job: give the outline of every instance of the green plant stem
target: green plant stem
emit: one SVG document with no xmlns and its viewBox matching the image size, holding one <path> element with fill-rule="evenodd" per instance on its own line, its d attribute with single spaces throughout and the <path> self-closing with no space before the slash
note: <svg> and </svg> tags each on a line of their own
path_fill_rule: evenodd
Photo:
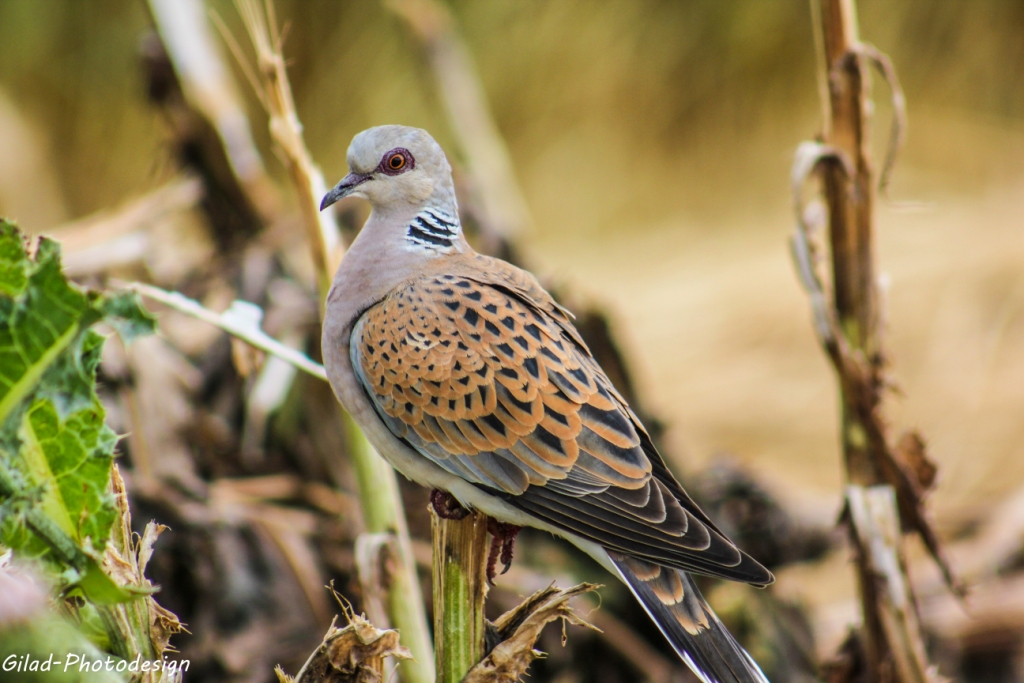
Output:
<svg viewBox="0 0 1024 683">
<path fill-rule="evenodd" d="M 483 658 L 485 629 L 484 606 L 487 591 L 486 562 L 488 549 L 487 538 L 487 517 L 480 513 L 473 513 L 461 520 L 441 519 L 432 509 L 433 586 L 434 624 L 436 647 L 436 683 L 460 683 L 469 670 Z"/>
<path fill-rule="evenodd" d="M 367 533 L 393 533 L 396 554 L 387 601 L 389 615 L 393 626 L 399 631 L 402 645 L 409 649 L 414 658 L 399 664 L 399 671 L 405 683 L 429 683 L 433 680 L 434 650 L 426 625 L 427 620 L 404 510 L 394 470 L 378 454 L 350 415 L 338 406 L 346 429 L 348 450 L 356 476 L 362 513 Z"/>
</svg>

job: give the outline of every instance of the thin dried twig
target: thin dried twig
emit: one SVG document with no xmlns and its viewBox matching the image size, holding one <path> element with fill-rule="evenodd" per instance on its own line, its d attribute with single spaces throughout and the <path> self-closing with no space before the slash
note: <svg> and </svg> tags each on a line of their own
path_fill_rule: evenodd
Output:
<svg viewBox="0 0 1024 683">
<path fill-rule="evenodd" d="M 289 83 L 272 1 L 235 0 L 256 56 L 257 70 L 268 115 L 270 133 L 284 160 L 297 193 L 302 217 L 316 270 L 321 314 L 323 314 L 330 285 L 344 252 L 333 213 L 319 211 L 320 200 L 327 190 L 322 174 L 306 148 Z M 415 568 L 405 516 L 394 472 L 373 449 L 351 417 L 341 411 L 349 437 L 348 450 L 357 475 L 364 520 L 370 533 L 394 533 L 396 550 L 390 579 L 389 608 L 392 622 L 402 633 L 415 658 L 401 667 L 400 674 L 407 683 L 429 683 L 433 677 L 434 661 L 424 605 Z"/>
<path fill-rule="evenodd" d="M 838 163 L 848 177 L 853 178 L 855 170 L 848 156 L 840 150 L 819 142 L 805 141 L 798 146 L 791 172 L 791 189 L 798 228 L 791 240 L 791 249 L 800 279 L 810 298 L 815 329 L 821 342 L 826 348 L 837 347 L 829 354 L 844 357 L 849 355 L 845 342 L 816 266 L 817 256 L 814 249 L 814 229 L 821 226 L 813 224 L 803 197 L 803 189 L 809 177 L 820 164 L 831 161 Z"/>
<path fill-rule="evenodd" d="M 888 56 L 869 43 L 861 42 L 852 47 L 851 54 L 857 54 L 868 60 L 879 72 L 890 88 L 893 119 L 890 128 L 890 137 L 878 184 L 879 191 L 883 196 L 887 196 L 887 191 L 897 156 L 905 141 L 907 126 L 906 100 L 894 66 Z"/>
<path fill-rule="evenodd" d="M 322 380 L 327 381 L 326 372 L 322 365 L 313 361 L 303 354 L 281 343 L 269 336 L 260 329 L 262 310 L 253 304 L 242 301 L 234 301 L 229 309 L 223 313 L 219 314 L 204 307 L 198 302 L 176 292 L 169 292 L 148 284 L 136 283 L 120 283 L 146 297 L 164 304 L 174 309 L 209 323 L 257 348 L 289 362 L 296 367 Z"/>
<path fill-rule="evenodd" d="M 279 150 L 298 195 L 299 206 L 313 258 L 322 306 L 344 252 L 337 224 L 333 212 L 319 210 L 320 200 L 328 190 L 322 174 L 306 147 L 286 71 L 285 60 L 281 52 L 282 39 L 278 29 L 272 1 L 266 0 L 262 5 L 256 0 L 236 0 L 236 6 L 256 54 L 256 70 L 251 69 L 238 49 L 238 44 L 218 18 L 218 26 L 248 75 L 269 115 L 269 129 L 273 140 Z M 259 78 L 255 80 L 251 74 L 255 71 Z"/>
</svg>

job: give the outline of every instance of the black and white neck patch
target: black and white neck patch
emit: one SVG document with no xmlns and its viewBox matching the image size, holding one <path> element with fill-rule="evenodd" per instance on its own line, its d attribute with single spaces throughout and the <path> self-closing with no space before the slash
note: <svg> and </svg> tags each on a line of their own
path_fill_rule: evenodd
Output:
<svg viewBox="0 0 1024 683">
<path fill-rule="evenodd" d="M 441 210 L 434 208 L 427 208 L 415 216 L 408 226 L 406 236 L 407 240 L 417 247 L 434 250 L 443 251 L 453 248 L 461 229 L 458 219 Z"/>
</svg>

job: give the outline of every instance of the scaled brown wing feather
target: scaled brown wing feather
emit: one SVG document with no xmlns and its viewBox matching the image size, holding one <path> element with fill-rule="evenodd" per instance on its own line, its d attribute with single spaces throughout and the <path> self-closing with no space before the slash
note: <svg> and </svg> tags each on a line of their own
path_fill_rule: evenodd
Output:
<svg viewBox="0 0 1024 683">
<path fill-rule="evenodd" d="M 563 310 L 526 274 L 494 260 L 491 268 L 506 276 L 487 283 L 468 275 L 440 274 L 427 276 L 404 285 L 364 313 L 353 330 L 351 345 L 352 365 L 378 413 L 393 433 L 446 470 L 507 499 L 512 504 L 552 524 L 628 554 L 680 568 L 762 584 L 770 581 L 770 574 L 735 548 L 691 501 L 668 472 L 642 427 L 589 353 Z"/>
</svg>

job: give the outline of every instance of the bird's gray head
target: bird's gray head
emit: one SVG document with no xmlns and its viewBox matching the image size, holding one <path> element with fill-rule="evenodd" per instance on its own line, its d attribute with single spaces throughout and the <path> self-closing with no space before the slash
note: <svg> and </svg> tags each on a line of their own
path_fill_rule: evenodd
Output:
<svg viewBox="0 0 1024 683">
<path fill-rule="evenodd" d="M 397 125 L 386 125 L 368 129 L 355 136 L 348 150 L 347 157 L 350 173 L 325 195 L 320 208 L 324 209 L 346 196 L 357 196 L 367 199 L 375 210 L 381 211 L 418 209 L 427 207 L 441 209 L 452 215 L 457 215 L 451 168 L 441 148 L 427 132 L 421 129 Z"/>
</svg>

